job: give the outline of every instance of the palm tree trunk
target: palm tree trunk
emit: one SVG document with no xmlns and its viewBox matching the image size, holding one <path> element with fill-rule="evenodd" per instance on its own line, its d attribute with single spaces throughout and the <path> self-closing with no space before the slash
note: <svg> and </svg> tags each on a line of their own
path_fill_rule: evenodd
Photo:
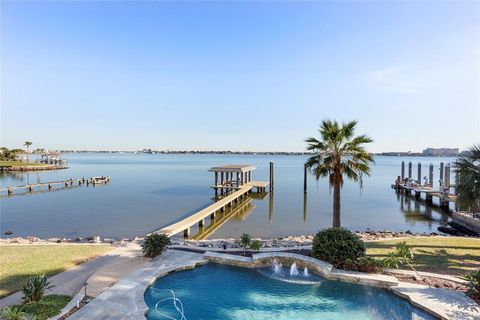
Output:
<svg viewBox="0 0 480 320">
<path fill-rule="evenodd" d="M 340 217 L 340 206 L 341 208 L 340 201 L 340 186 L 341 185 L 337 184 L 334 186 L 333 203 L 333 221 L 332 226 L 335 227 L 339 227 L 341 226 Z"/>
</svg>

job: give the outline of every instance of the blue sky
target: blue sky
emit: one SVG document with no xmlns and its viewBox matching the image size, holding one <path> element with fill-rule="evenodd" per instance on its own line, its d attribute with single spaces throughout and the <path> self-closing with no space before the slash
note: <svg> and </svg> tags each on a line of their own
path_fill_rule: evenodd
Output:
<svg viewBox="0 0 480 320">
<path fill-rule="evenodd" d="M 315 134 L 321 119 L 359 120 L 358 132 L 370 135 L 375 141 L 370 147 L 370 151 L 419 150 L 425 147 L 466 147 L 480 140 L 480 2 L 121 2 L 56 2 L 1 1 L 1 145 L 18 148 L 26 139 L 34 142 L 34 147 L 106 150 L 169 149 L 288 151 L 302 151 L 305 147 L 304 138 Z"/>
</svg>

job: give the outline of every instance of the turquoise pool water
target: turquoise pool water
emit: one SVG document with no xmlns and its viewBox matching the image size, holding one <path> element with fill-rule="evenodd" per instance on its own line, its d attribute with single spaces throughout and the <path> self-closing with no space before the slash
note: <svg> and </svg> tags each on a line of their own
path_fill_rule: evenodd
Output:
<svg viewBox="0 0 480 320">
<path fill-rule="evenodd" d="M 229 319 L 256 320 L 343 319 L 361 320 L 366 319 L 416 319 L 433 319 L 435 318 L 414 307 L 407 301 L 396 296 L 387 290 L 335 281 L 326 280 L 314 275 L 305 278 L 301 269 L 298 277 L 290 277 L 286 268 L 283 272 L 285 277 L 275 276 L 272 268 L 268 268 L 256 270 L 212 264 L 208 264 L 188 271 L 177 272 L 159 279 L 145 292 L 145 300 L 149 308 L 147 315 L 148 320 L 173 319 L 183 319 L 180 310 L 184 311 L 184 319 L 194 319 L 225 320 Z"/>
</svg>

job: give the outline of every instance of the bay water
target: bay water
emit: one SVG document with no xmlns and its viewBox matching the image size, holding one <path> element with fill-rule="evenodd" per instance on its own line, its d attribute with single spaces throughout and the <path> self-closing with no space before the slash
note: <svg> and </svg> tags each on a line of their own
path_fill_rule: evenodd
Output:
<svg viewBox="0 0 480 320">
<path fill-rule="evenodd" d="M 144 235 L 178 220 L 214 202 L 213 192 L 214 174 L 208 171 L 209 167 L 229 164 L 252 164 L 258 168 L 253 173 L 253 180 L 269 181 L 269 162 L 273 160 L 275 168 L 275 192 L 250 197 L 238 212 L 234 212 L 209 234 L 209 238 L 236 237 L 245 232 L 262 238 L 313 233 L 332 224 L 332 195 L 327 179 L 316 180 L 312 175 L 308 176 L 308 193 L 303 193 L 303 165 L 308 156 L 285 155 L 159 154 L 128 154 L 72 153 L 62 155 L 69 163 L 69 169 L 18 173 L 1 173 L 0 178 L 1 187 L 96 176 L 110 176 L 111 182 L 105 185 L 67 187 L 23 193 L 17 191 L 11 197 L 2 192 L 0 199 L 0 227 L 3 238 L 6 231 L 12 231 L 14 236 L 61 237 L 73 238 L 97 235 L 113 238 L 124 238 Z M 362 185 L 346 180 L 341 192 L 341 212 L 342 226 L 352 230 L 383 230 L 420 232 L 438 232 L 436 227 L 447 224 L 449 213 L 398 193 L 390 187 L 400 172 L 401 161 L 413 162 L 413 178 L 417 176 L 416 170 L 418 161 L 422 163 L 422 177 L 428 174 L 428 164 L 433 163 L 435 167 L 434 178 L 438 188 L 439 162 L 452 163 L 456 158 L 426 157 L 398 157 L 376 156 L 370 177 L 364 177 Z"/>
</svg>

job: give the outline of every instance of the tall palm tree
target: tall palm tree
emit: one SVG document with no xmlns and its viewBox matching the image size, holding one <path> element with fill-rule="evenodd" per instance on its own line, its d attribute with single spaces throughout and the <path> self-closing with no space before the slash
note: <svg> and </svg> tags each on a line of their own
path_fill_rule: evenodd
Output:
<svg viewBox="0 0 480 320">
<path fill-rule="evenodd" d="M 308 138 L 304 141 L 308 143 L 307 150 L 313 151 L 317 154 L 309 158 L 305 164 L 306 168 L 315 175 L 316 179 L 329 176 L 329 184 L 333 189 L 333 227 L 341 227 L 340 214 L 340 191 L 344 181 L 344 175 L 348 178 L 361 183 L 363 174 L 370 175 L 370 164 L 374 162 L 373 155 L 365 150 L 364 145 L 373 141 L 371 138 L 365 135 L 354 136 L 357 121 L 352 121 L 340 124 L 336 121 L 324 120 L 321 124 L 319 129 L 320 139 L 313 137 Z"/>
<path fill-rule="evenodd" d="M 32 144 L 33 143 L 29 141 L 25 141 L 24 143 L 24 147 L 25 145 L 27 149 L 27 164 L 29 161 L 29 148 Z"/>
<path fill-rule="evenodd" d="M 480 144 L 470 147 L 468 154 L 459 158 L 455 163 L 455 169 L 458 179 L 457 178 L 456 189 L 457 199 L 460 206 L 463 210 L 474 212 L 480 212 Z"/>
</svg>

